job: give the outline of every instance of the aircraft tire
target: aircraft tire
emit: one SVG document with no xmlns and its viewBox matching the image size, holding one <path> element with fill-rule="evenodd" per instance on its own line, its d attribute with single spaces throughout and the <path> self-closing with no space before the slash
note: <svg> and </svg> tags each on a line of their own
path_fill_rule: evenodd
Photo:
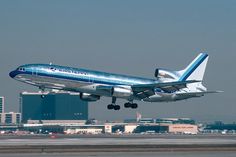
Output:
<svg viewBox="0 0 236 157">
<path fill-rule="evenodd" d="M 137 103 L 133 103 L 131 106 L 132 109 L 136 109 L 138 106 L 138 104 Z"/>
<path fill-rule="evenodd" d="M 114 110 L 120 110 L 120 106 L 119 105 L 115 105 L 114 108 Z"/>
<path fill-rule="evenodd" d="M 132 104 L 128 102 L 124 104 L 125 109 L 126 108 L 130 108 Z"/>
<path fill-rule="evenodd" d="M 110 105 L 107 105 L 107 109 L 110 110 L 114 109 L 116 107 L 112 104 L 108 104 Z"/>
</svg>

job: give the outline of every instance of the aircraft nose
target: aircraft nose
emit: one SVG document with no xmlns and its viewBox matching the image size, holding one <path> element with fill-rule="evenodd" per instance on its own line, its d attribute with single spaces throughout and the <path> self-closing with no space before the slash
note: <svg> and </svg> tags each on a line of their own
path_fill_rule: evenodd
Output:
<svg viewBox="0 0 236 157">
<path fill-rule="evenodd" d="M 16 76 L 16 71 L 11 71 L 9 74 L 10 77 L 13 78 Z"/>
</svg>

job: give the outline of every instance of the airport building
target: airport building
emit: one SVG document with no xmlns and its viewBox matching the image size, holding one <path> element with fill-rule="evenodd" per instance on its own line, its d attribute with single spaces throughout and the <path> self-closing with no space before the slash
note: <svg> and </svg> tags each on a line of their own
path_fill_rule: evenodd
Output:
<svg viewBox="0 0 236 157">
<path fill-rule="evenodd" d="M 5 100 L 3 96 L 0 96 L 0 124 L 2 125 L 15 124 L 19 124 L 21 121 L 21 113 L 9 112 L 6 113 L 5 110 Z"/>
<path fill-rule="evenodd" d="M 179 133 L 184 134 L 197 134 L 198 132 L 198 127 L 197 125 L 187 124 L 172 124 L 168 126 L 168 133 L 172 133 L 177 134 Z"/>
<path fill-rule="evenodd" d="M 139 119 L 137 127 L 132 131 L 135 133 L 164 133 L 183 134 L 197 134 L 198 132 L 198 127 L 195 123 L 195 121 L 189 118 L 161 118 L 157 119 L 147 118 L 143 118 Z"/>
<path fill-rule="evenodd" d="M 9 112 L 7 113 L 0 113 L 0 120 L 1 124 L 20 124 L 21 122 L 21 113 Z"/>
<path fill-rule="evenodd" d="M 26 124 L 28 120 L 40 120 L 38 121 L 47 120 L 87 120 L 88 118 L 88 102 L 84 101 L 81 100 L 78 94 L 79 93 L 63 92 L 56 92 L 44 93 L 44 97 L 42 98 L 42 94 L 41 92 L 35 93 L 26 92 L 22 92 L 20 95 L 20 111 L 22 114 L 22 122 Z"/>
<path fill-rule="evenodd" d="M 156 119 L 156 123 L 161 124 L 192 124 L 193 125 L 197 123 L 192 119 L 188 118 L 158 118 L 160 119 Z"/>
</svg>

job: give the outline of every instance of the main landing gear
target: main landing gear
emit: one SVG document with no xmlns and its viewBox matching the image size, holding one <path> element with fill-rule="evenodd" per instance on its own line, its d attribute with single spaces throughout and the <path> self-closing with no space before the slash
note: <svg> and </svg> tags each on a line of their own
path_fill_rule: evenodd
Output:
<svg viewBox="0 0 236 157">
<path fill-rule="evenodd" d="M 107 109 L 110 110 L 114 109 L 115 110 L 120 110 L 120 106 L 115 104 L 116 102 L 116 97 L 112 97 L 112 103 L 107 106 Z"/>
<path fill-rule="evenodd" d="M 116 97 L 112 97 L 112 103 L 107 106 L 107 109 L 110 110 L 114 109 L 115 110 L 120 110 L 120 106 L 118 105 L 116 105 Z M 126 108 L 130 108 L 135 109 L 139 106 L 138 105 L 137 103 L 128 102 L 124 104 L 125 109 Z"/>
</svg>

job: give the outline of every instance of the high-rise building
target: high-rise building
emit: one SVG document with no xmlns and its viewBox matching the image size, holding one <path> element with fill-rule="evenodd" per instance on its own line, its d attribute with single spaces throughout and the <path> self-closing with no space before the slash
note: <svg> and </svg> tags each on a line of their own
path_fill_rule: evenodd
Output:
<svg viewBox="0 0 236 157">
<path fill-rule="evenodd" d="M 3 113 L 4 111 L 4 97 L 0 96 L 0 113 Z"/>
<path fill-rule="evenodd" d="M 41 93 L 34 93 L 24 92 L 20 94 L 20 111 L 22 114 L 22 122 L 25 123 L 29 120 L 87 120 L 88 118 L 88 103 L 84 101 L 81 100 L 78 94 L 74 93 L 49 93 L 44 95 L 44 98 L 41 98 Z"/>
</svg>

